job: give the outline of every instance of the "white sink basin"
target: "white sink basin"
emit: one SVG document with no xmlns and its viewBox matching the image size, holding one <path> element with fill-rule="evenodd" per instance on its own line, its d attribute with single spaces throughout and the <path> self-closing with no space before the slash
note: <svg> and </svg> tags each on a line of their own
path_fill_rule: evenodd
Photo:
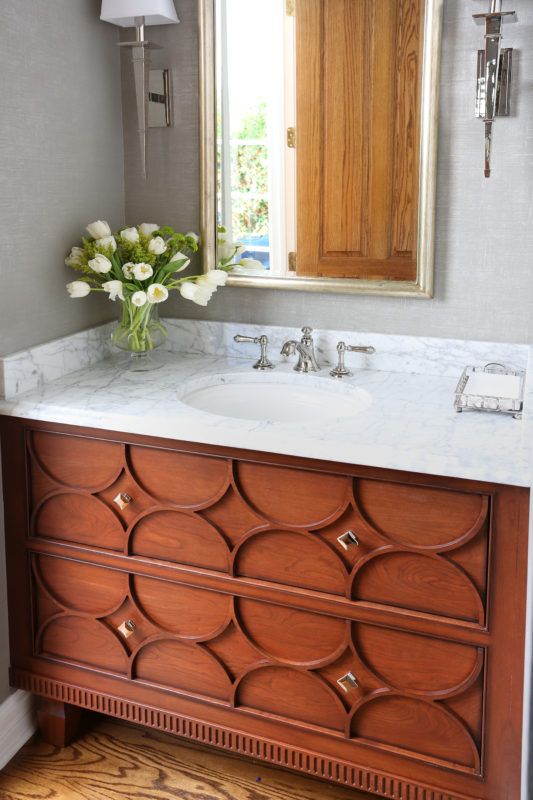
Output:
<svg viewBox="0 0 533 800">
<path fill-rule="evenodd" d="M 179 390 L 179 399 L 184 403 L 201 411 L 222 416 L 256 421 L 316 423 L 354 417 L 371 406 L 373 397 L 364 390 L 350 385 L 338 383 L 333 379 L 297 374 L 293 375 L 268 373 L 250 374 L 236 373 L 212 376 L 188 382 Z"/>
</svg>

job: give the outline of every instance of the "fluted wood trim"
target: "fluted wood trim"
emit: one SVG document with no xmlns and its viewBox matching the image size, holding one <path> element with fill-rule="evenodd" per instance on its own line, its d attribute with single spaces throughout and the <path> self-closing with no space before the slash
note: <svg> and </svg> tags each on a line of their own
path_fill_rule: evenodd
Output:
<svg viewBox="0 0 533 800">
<path fill-rule="evenodd" d="M 10 675 L 12 685 L 39 695 L 156 729 L 207 745 L 321 778 L 391 800 L 481 800 L 460 794 L 451 794 L 436 787 L 416 783 L 361 766 L 323 756 L 301 748 L 291 747 L 257 736 L 252 736 L 220 726 L 205 723 L 157 708 L 121 699 L 108 694 L 92 691 L 13 668 Z"/>
</svg>

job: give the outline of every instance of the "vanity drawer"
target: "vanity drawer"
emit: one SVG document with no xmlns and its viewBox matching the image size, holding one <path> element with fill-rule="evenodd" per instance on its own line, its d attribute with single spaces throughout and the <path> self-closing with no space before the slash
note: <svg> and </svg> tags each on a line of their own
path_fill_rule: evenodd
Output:
<svg viewBox="0 0 533 800">
<path fill-rule="evenodd" d="M 346 742 L 379 750 L 395 749 L 410 758 L 420 759 L 460 771 L 479 772 L 482 736 L 484 648 L 411 632 L 347 620 L 250 599 L 231 596 L 61 558 L 34 554 L 32 558 L 35 619 L 34 651 L 37 658 L 124 678 L 141 687 L 151 686 L 174 695 L 183 695 L 207 703 L 221 703 L 241 714 L 267 718 L 283 726 L 311 727 L 324 735 L 339 737 Z"/>
<path fill-rule="evenodd" d="M 237 578 L 297 588 L 377 606 L 409 609 L 416 612 L 485 626 L 490 528 L 490 496 L 428 486 L 373 479 L 200 454 L 35 431 L 27 438 L 32 504 L 31 534 L 35 536 L 230 574 Z"/>
</svg>

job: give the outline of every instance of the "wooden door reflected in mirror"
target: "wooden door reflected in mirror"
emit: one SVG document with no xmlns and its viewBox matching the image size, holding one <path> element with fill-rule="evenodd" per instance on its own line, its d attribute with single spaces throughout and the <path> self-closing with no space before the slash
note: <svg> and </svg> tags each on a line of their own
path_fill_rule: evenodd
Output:
<svg viewBox="0 0 533 800">
<path fill-rule="evenodd" d="M 237 243 L 241 244 L 230 280 L 233 285 L 325 291 L 431 296 L 433 284 L 433 246 L 438 78 L 442 0 L 200 0 L 202 86 L 201 91 L 204 268 L 208 269 L 231 256 Z"/>
</svg>

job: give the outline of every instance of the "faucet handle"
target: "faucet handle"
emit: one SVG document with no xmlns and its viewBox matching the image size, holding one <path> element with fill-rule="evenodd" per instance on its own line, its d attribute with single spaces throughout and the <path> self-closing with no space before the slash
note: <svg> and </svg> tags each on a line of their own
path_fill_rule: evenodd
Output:
<svg viewBox="0 0 533 800">
<path fill-rule="evenodd" d="M 311 327 L 305 326 L 301 329 L 301 331 L 305 338 L 308 338 L 312 336 L 313 330 Z"/>
<path fill-rule="evenodd" d="M 259 360 L 253 365 L 253 368 L 261 371 L 274 368 L 274 366 L 267 357 L 268 338 L 265 334 L 258 337 L 254 337 L 242 335 L 235 335 L 233 340 L 237 343 L 250 343 L 259 344 L 261 348 L 261 352 Z"/>
<path fill-rule="evenodd" d="M 376 351 L 373 346 L 360 346 L 346 345 L 344 341 L 339 341 L 337 345 L 338 359 L 338 363 L 336 367 L 330 371 L 330 375 L 337 378 L 348 377 L 352 375 L 351 371 L 345 366 L 345 352 L 357 352 L 369 354 L 374 354 Z"/>
</svg>

